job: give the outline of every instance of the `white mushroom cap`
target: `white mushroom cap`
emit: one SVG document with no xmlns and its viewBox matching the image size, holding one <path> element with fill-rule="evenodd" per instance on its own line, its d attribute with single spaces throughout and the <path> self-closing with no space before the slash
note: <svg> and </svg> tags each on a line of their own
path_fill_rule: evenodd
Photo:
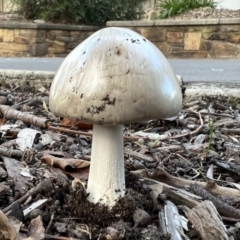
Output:
<svg viewBox="0 0 240 240">
<path fill-rule="evenodd" d="M 115 27 L 100 30 L 93 34 L 72 51 L 63 62 L 55 75 L 50 92 L 50 108 L 55 114 L 72 119 L 104 125 L 121 124 L 153 119 L 164 118 L 170 117 L 175 115 L 181 110 L 182 104 L 182 96 L 180 88 L 175 75 L 172 70 L 168 62 L 161 52 L 149 41 L 134 31 L 128 29 Z"/>
</svg>

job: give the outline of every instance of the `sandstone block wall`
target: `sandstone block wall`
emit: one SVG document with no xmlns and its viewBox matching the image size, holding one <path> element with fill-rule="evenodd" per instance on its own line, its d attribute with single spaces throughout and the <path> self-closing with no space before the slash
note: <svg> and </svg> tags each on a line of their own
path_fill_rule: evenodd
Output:
<svg viewBox="0 0 240 240">
<path fill-rule="evenodd" d="M 106 26 L 125 27 L 132 29 L 151 41 L 161 50 L 166 57 L 171 58 L 240 58 L 240 19 L 216 20 L 206 20 L 172 21 L 168 20 L 154 21 L 132 21 L 108 22 Z M 0 22 L 0 56 L 5 57 L 28 57 L 37 56 L 64 57 L 90 35 L 100 28 L 98 27 L 55 24 L 25 23 L 18 23 Z"/>
<path fill-rule="evenodd" d="M 80 43 L 97 30 L 99 29 L 99 27 L 77 26 L 66 25 L 56 24 L 44 24 L 22 23 L 3 23 L 2 25 L 0 21 L 0 56 L 5 57 L 22 57 L 41 56 L 60 57 L 64 57 Z"/>
<path fill-rule="evenodd" d="M 217 19 L 205 20 L 188 20 L 176 21 L 168 20 L 146 21 L 142 23 L 136 21 L 132 22 L 108 22 L 106 26 L 122 26 L 130 28 L 134 30 L 154 43 L 164 54 L 167 58 L 240 58 L 240 18 L 238 19 L 227 19 L 221 20 Z"/>
<path fill-rule="evenodd" d="M 229 25 L 225 25 L 223 26 L 200 26 L 168 27 L 154 27 L 155 31 L 153 32 L 150 27 L 140 28 L 133 28 L 151 41 L 169 58 L 240 58 L 240 25 L 234 27 Z"/>
</svg>

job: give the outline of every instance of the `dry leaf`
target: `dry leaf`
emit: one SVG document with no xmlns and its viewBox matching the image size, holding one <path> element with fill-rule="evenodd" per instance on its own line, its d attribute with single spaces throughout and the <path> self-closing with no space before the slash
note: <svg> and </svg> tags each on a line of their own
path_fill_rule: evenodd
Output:
<svg viewBox="0 0 240 240">
<path fill-rule="evenodd" d="M 90 162 L 88 161 L 78 159 L 68 158 L 60 158 L 49 155 L 45 155 L 40 159 L 44 162 L 51 166 L 61 168 L 61 169 L 67 171 L 69 168 L 69 170 L 73 169 L 80 168 L 88 167 L 90 164 Z"/>
<path fill-rule="evenodd" d="M 11 224 L 15 230 L 15 231 L 17 235 L 17 239 L 20 239 L 19 234 L 20 236 L 20 229 L 23 223 L 15 217 L 13 216 L 7 216 L 9 223 L 11 223 Z"/>
<path fill-rule="evenodd" d="M 4 137 L 8 136 L 12 136 L 12 138 L 16 138 L 18 133 L 18 131 L 16 130 L 14 130 L 20 126 L 16 124 L 7 124 L 3 125 L 3 119 L 0 119 L 0 135 L 1 137 L 6 136 Z"/>
<path fill-rule="evenodd" d="M 4 118 L 0 118 L 0 127 L 3 126 L 4 122 Z"/>
<path fill-rule="evenodd" d="M 27 238 L 23 240 L 40 240 L 45 239 L 45 228 L 44 230 L 42 219 L 40 215 L 38 217 L 32 220 L 31 221 L 30 225 L 29 226 L 29 235 L 31 235 Z"/>
<path fill-rule="evenodd" d="M 50 112 L 49 111 L 45 101 L 43 101 L 43 108 L 46 112 Z"/>
<path fill-rule="evenodd" d="M 51 166 L 53 167 L 51 168 L 60 168 L 65 173 L 70 175 L 75 178 L 80 178 L 78 179 L 86 180 L 88 177 L 90 162 L 85 160 L 69 158 L 59 158 L 46 154 L 41 159 L 41 161 Z"/>
<path fill-rule="evenodd" d="M 93 125 L 92 124 L 84 123 L 78 121 L 72 120 L 65 118 L 60 122 L 60 126 L 65 127 L 74 127 L 80 129 L 92 129 L 93 127 Z"/>
<path fill-rule="evenodd" d="M 145 153 L 149 152 L 149 150 L 147 146 L 146 145 L 142 145 L 140 150 L 139 153 L 143 154 L 147 154 Z"/>
<path fill-rule="evenodd" d="M 75 179 L 71 182 L 73 183 L 71 184 L 73 189 L 75 190 L 78 184 L 82 185 L 82 186 L 85 190 L 87 188 L 86 183 L 81 181 L 81 180 L 77 178 L 73 178 Z"/>
<path fill-rule="evenodd" d="M 0 239 L 11 240 L 16 240 L 17 238 L 17 234 L 13 226 L 10 222 L 9 220 L 1 210 L 0 211 Z"/>
<path fill-rule="evenodd" d="M 30 180 L 30 179 L 23 176 L 22 177 L 21 171 L 24 167 L 23 163 L 16 160 L 15 159 L 2 156 L 6 170 L 8 174 L 8 177 L 13 179 L 17 179 L 17 181 L 15 181 L 15 185 L 14 187 L 15 191 L 19 191 L 21 194 L 25 194 L 28 190 L 28 189 L 32 187 L 33 185 Z"/>
</svg>

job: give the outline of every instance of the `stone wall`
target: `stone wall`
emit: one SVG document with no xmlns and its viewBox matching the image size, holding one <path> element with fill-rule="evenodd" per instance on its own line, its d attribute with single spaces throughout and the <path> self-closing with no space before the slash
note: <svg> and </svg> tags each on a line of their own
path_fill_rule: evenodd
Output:
<svg viewBox="0 0 240 240">
<path fill-rule="evenodd" d="M 108 22 L 106 26 L 125 27 L 132 29 L 151 41 L 169 58 L 240 58 L 240 19 L 226 19 L 224 20 L 215 19 L 211 20 L 187 20 L 177 21 L 169 20 L 147 21 L 130 21 Z M 9 57 L 16 56 L 20 57 L 43 56 L 64 57 L 81 42 L 93 33 L 100 28 L 91 26 L 81 26 L 54 24 L 30 23 L 20 23 L 0 22 L 0 56 Z"/>
<path fill-rule="evenodd" d="M 167 58 L 240 58 L 240 18 L 238 19 L 226 19 L 196 20 L 182 20 L 174 21 L 170 20 L 146 21 L 142 23 L 136 21 L 132 22 L 108 22 L 106 26 L 122 26 L 130 28 L 139 33 L 154 43 L 164 54 Z"/>
<path fill-rule="evenodd" d="M 0 56 L 5 57 L 14 57 L 12 56 L 21 57 L 41 56 L 58 57 L 64 57 L 71 51 L 80 43 L 97 30 L 99 29 L 99 27 L 89 26 L 75 26 L 71 25 L 51 24 L 20 23 L 0 22 Z"/>
</svg>

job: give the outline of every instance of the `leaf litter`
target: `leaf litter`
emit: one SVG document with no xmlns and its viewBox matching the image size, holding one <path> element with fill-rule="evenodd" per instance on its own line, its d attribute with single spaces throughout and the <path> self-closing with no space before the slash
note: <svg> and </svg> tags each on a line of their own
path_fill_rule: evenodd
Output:
<svg viewBox="0 0 240 240">
<path fill-rule="evenodd" d="M 48 108 L 48 92 L 29 93 L 6 90 L 0 90 L 0 95 L 6 105 L 0 105 L 0 239 L 103 239 L 219 239 L 240 239 L 240 133 L 239 99 L 215 98 L 204 98 L 189 102 L 184 102 L 182 111 L 175 118 L 137 123 L 125 126 L 124 136 L 125 158 L 126 193 L 110 211 L 106 206 L 88 202 L 87 182 L 91 156 L 92 125 L 59 118 L 51 113 Z"/>
</svg>

